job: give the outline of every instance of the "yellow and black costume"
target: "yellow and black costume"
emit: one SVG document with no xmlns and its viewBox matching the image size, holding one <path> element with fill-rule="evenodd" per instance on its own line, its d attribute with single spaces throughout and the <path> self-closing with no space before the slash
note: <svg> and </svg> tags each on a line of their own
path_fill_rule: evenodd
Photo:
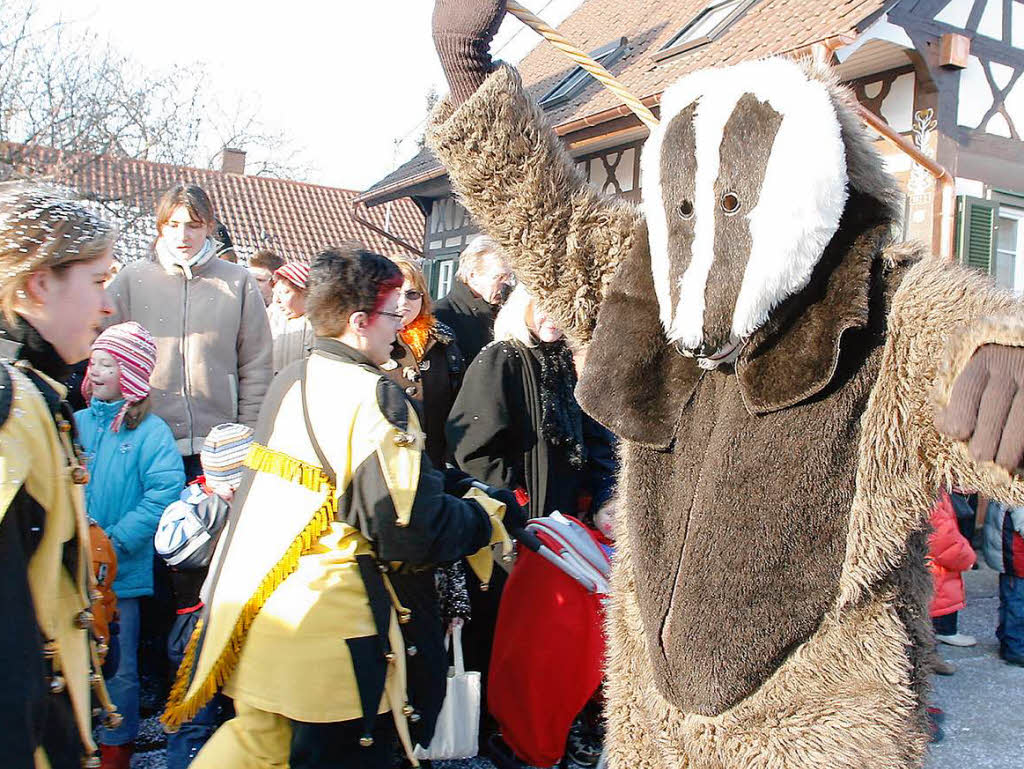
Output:
<svg viewBox="0 0 1024 769">
<path fill-rule="evenodd" d="M 196 767 L 239 765 L 245 756 L 247 767 L 288 760 L 296 766 L 296 742 L 331 734 L 313 727 L 344 722 L 357 726 L 363 747 L 372 747 L 377 716 L 388 712 L 408 753 L 413 742 L 428 745 L 445 692 L 443 636 L 431 566 L 476 553 L 470 560 L 486 580 L 492 564 L 490 543 L 510 544 L 501 520 L 505 507 L 474 488 L 463 499 L 445 493 L 445 476 L 429 464 L 416 410 L 401 390 L 364 356 L 337 340 L 317 338 L 311 357 L 280 372 L 268 394 L 247 463 L 250 469 L 236 498 L 230 528 L 219 545 L 205 614 L 185 658 L 164 719 L 171 727 L 189 718 L 220 688 L 234 699 L 238 716 L 221 728 L 197 757 Z"/>
<path fill-rule="evenodd" d="M 96 653 L 90 641 L 91 571 L 88 552 L 89 538 L 81 486 L 88 478 L 73 447 L 74 425 L 64 386 L 58 382 L 67 368 L 52 347 L 23 319 L 12 324 L 0 324 L 0 595 L 5 627 L 0 636 L 0 752 L 4 766 L 14 769 L 100 766 L 92 733 L 93 693 L 111 721 L 119 719 L 105 691 Z"/>
</svg>

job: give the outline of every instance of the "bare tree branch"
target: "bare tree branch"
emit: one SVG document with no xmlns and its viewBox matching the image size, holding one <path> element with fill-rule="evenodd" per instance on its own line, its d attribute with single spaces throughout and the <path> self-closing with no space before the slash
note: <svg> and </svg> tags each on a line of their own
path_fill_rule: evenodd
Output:
<svg viewBox="0 0 1024 769">
<path fill-rule="evenodd" d="M 43 23 L 33 0 L 2 0 L 0 7 L 0 179 L 15 176 L 44 176 L 67 183 L 82 176 L 102 155 L 216 169 L 223 148 L 232 147 L 248 151 L 248 173 L 301 179 L 309 177 L 312 168 L 301 160 L 301 154 L 284 132 L 269 127 L 260 119 L 257 105 L 242 95 L 225 107 L 205 91 L 208 79 L 201 65 L 158 72 L 143 68 L 88 29 L 67 22 Z M 100 200 L 93 194 L 91 202 L 118 214 L 124 233 L 150 214 L 152 190 L 133 190 L 130 197 Z"/>
</svg>

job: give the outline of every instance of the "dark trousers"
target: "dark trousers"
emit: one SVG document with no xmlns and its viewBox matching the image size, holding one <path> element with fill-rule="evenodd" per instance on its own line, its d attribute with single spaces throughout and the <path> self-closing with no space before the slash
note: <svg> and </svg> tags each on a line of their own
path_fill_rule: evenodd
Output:
<svg viewBox="0 0 1024 769">
<path fill-rule="evenodd" d="M 937 617 L 932 618 L 934 632 L 938 635 L 956 635 L 958 631 L 958 612 L 952 612 L 952 613 Z"/>
<path fill-rule="evenodd" d="M 186 769 L 220 725 L 232 717 L 234 712 L 232 701 L 218 692 L 209 703 L 197 712 L 192 719 L 182 724 L 177 731 L 167 736 L 166 764 L 168 769 Z"/>
<path fill-rule="evenodd" d="M 1002 654 L 1016 657 L 1024 658 L 1024 579 L 1010 574 L 1000 574 L 999 580 L 1000 600 L 998 613 L 999 617 L 996 635 L 999 640 Z"/>
<path fill-rule="evenodd" d="M 471 616 L 463 631 L 463 646 L 466 669 L 481 672 L 481 718 L 480 727 L 481 743 L 498 728 L 487 708 L 487 685 L 489 666 L 494 639 L 500 601 L 504 586 L 507 580 L 507 574 L 500 565 L 495 564 L 492 577 L 487 590 L 481 590 L 480 583 L 472 569 L 465 565 L 468 592 L 471 606 Z"/>
</svg>

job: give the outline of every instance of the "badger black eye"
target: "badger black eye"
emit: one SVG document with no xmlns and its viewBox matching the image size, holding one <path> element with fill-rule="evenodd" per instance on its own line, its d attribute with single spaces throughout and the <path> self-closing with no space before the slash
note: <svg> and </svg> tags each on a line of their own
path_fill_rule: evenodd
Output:
<svg viewBox="0 0 1024 769">
<path fill-rule="evenodd" d="M 677 212 L 681 219 L 686 220 L 692 219 L 694 212 L 694 208 L 692 202 L 689 200 L 685 200 L 678 205 Z"/>
<path fill-rule="evenodd" d="M 728 192 L 723 195 L 721 201 L 721 207 L 724 213 L 728 215 L 732 215 L 739 211 L 741 206 L 740 201 L 736 193 Z"/>
</svg>

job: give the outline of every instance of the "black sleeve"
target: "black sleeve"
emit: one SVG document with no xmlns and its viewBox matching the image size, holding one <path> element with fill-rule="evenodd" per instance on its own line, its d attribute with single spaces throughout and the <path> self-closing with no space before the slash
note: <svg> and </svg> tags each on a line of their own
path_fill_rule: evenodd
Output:
<svg viewBox="0 0 1024 769">
<path fill-rule="evenodd" d="M 77 732 L 61 711 L 67 710 L 66 695 L 59 697 L 48 693 L 47 668 L 42 655 L 42 642 L 28 580 L 28 561 L 41 536 L 45 515 L 38 503 L 21 488 L 0 522 L 0 601 L 6 627 L 0 635 L 0 672 L 0 749 L 4 766 L 31 769 L 34 765 L 33 755 L 37 745 L 45 743 L 51 758 L 69 754 L 76 756 L 79 746 Z"/>
<path fill-rule="evenodd" d="M 469 366 L 460 391 L 451 410 L 446 429 L 447 442 L 458 467 L 487 485 L 512 489 L 524 486 L 521 467 L 524 454 L 522 424 L 528 418 L 523 403 L 521 374 L 511 350 L 499 342 L 483 350 Z"/>
<path fill-rule="evenodd" d="M 582 417 L 582 429 L 587 457 L 587 481 L 590 492 L 596 496 L 604 490 L 614 485 L 618 472 L 618 460 L 616 450 L 617 440 L 613 433 L 584 413 Z"/>
<path fill-rule="evenodd" d="M 377 454 L 372 455 L 355 471 L 347 495 L 349 524 L 358 527 L 375 546 L 377 557 L 387 561 L 400 561 L 414 565 L 427 565 L 454 561 L 487 545 L 491 535 L 491 524 L 488 516 L 478 503 L 445 494 L 445 476 L 433 467 L 425 452 L 421 454 L 420 472 L 407 525 L 400 525 L 393 498 Z"/>
</svg>

